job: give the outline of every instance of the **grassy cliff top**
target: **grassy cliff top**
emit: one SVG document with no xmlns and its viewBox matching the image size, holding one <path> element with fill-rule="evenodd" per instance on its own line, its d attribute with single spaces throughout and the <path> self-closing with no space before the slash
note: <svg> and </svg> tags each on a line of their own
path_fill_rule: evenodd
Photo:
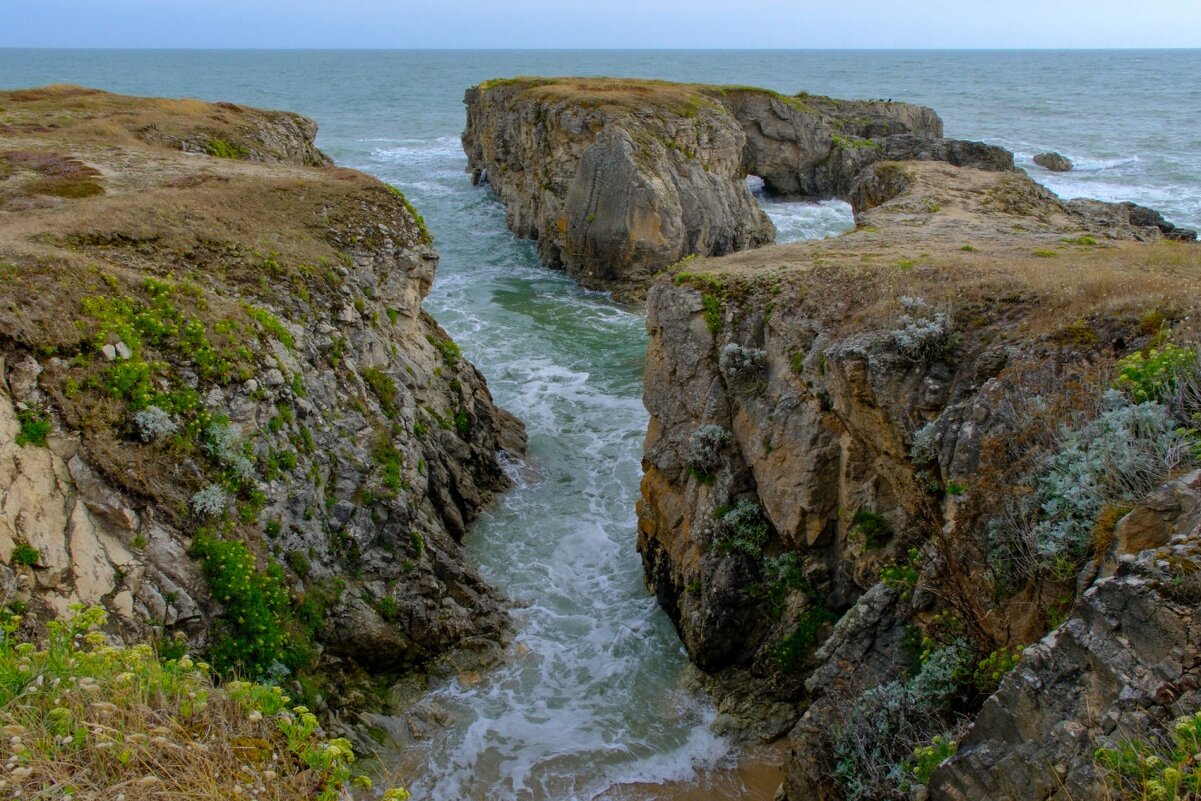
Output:
<svg viewBox="0 0 1201 801">
<path fill-rule="evenodd" d="M 347 301 L 349 288 L 365 282 L 381 294 L 389 283 L 413 285 L 416 295 L 397 300 L 415 306 L 432 278 L 430 236 L 401 193 L 378 180 L 352 170 L 312 166 L 314 124 L 295 115 L 192 101 L 123 97 L 73 86 L 0 93 L 0 351 L 61 361 L 51 393 L 66 426 L 79 431 L 110 479 L 143 497 L 179 500 L 187 488 L 170 479 L 171 459 L 143 468 L 119 436 L 128 403 L 141 404 L 166 381 L 178 383 L 186 377 L 160 356 L 168 352 L 198 374 L 202 389 L 244 381 L 275 365 L 272 341 L 291 342 L 290 326 L 311 326 Z M 388 282 L 392 254 L 408 251 L 407 264 L 425 264 L 429 269 Z M 119 342 L 132 351 L 132 358 L 114 363 L 102 356 L 102 345 Z M 223 143 L 206 153 L 192 148 L 197 141 Z"/>
<path fill-rule="evenodd" d="M 1184 330 L 1197 331 L 1201 290 L 1201 247 L 1194 243 L 1109 238 L 1098 225 L 1068 214 L 1060 200 L 1021 173 L 980 172 L 933 161 L 877 164 L 878 174 L 903 173 L 908 187 L 896 197 L 859 215 L 857 228 L 835 238 L 764 247 L 717 258 L 688 260 L 674 268 L 676 284 L 689 284 L 706 292 L 737 296 L 767 287 L 782 297 L 792 296 L 814 313 L 852 329 L 873 327 L 897 315 L 897 297 L 913 295 L 945 308 L 990 315 L 1012 314 L 1016 333 L 1071 335 L 1088 324 L 1113 321 L 1167 320 Z"/>
<path fill-rule="evenodd" d="M 721 99 L 740 93 L 755 94 L 776 99 L 801 111 L 815 112 L 813 101 L 823 101 L 828 104 L 847 102 L 801 93 L 792 97 L 772 90 L 748 86 L 683 83 L 644 79 L 597 77 L 543 77 L 520 76 L 511 78 L 500 78 L 480 83 L 477 88 L 481 93 L 501 89 L 520 97 L 543 102 L 570 102 L 587 107 L 635 112 L 666 109 L 684 116 L 693 116 L 703 107 L 715 108 Z"/>
<path fill-rule="evenodd" d="M 178 149 L 223 157 L 272 162 L 291 162 L 320 166 L 329 165 L 329 159 L 311 144 L 317 129 L 316 123 L 298 114 L 283 111 L 263 110 L 223 102 L 211 103 L 198 100 L 131 97 L 73 85 L 52 85 L 38 88 L 0 92 L 0 137 L 69 139 L 79 143 L 100 146 L 129 146 L 137 143 L 162 144 Z"/>
<path fill-rule="evenodd" d="M 36 348 L 64 346 L 80 337 L 68 317 L 82 312 L 83 299 L 106 288 L 106 280 L 139 285 L 148 277 L 189 279 L 201 287 L 216 283 L 267 299 L 279 299 L 279 281 L 297 287 L 334 280 L 333 267 L 344 268 L 352 252 L 389 239 L 423 248 L 430 238 L 419 218 L 396 189 L 353 170 L 310 166 L 321 154 L 311 144 L 317 126 L 299 115 L 197 101 L 126 97 L 77 87 L 54 86 L 0 94 L 0 333 Z"/>
</svg>

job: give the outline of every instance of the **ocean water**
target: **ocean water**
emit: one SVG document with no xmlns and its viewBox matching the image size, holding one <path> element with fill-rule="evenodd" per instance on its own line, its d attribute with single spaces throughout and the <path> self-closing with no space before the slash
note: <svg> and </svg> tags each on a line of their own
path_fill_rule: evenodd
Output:
<svg viewBox="0 0 1201 801">
<path fill-rule="evenodd" d="M 641 315 L 538 265 L 531 243 L 514 240 L 504 226 L 504 210 L 488 191 L 470 187 L 460 145 L 463 89 L 487 78 L 525 74 L 630 76 L 756 85 L 849 97 L 902 99 L 932 105 L 944 118 L 948 135 L 997 143 L 1016 151 L 1019 163 L 1061 195 L 1133 200 L 1159 209 L 1176 224 L 1201 228 L 1201 51 L 1042 52 L 500 51 L 478 52 L 96 51 L 0 51 L 0 89 L 66 81 L 133 94 L 199 97 L 300 111 L 321 122 L 318 144 L 339 163 L 365 170 L 400 187 L 419 208 L 434 233 L 443 260 L 427 306 L 484 372 L 498 401 L 526 421 L 537 469 L 495 504 L 469 536 L 470 555 L 492 581 L 523 603 L 516 613 L 518 635 L 507 664 L 494 672 L 433 687 L 427 700 L 446 716 L 445 728 L 416 751 L 409 781 L 417 799 L 592 799 L 625 783 L 679 780 L 732 759 L 731 746 L 708 730 L 713 708 L 681 683 L 686 661 L 671 625 L 644 590 L 634 543 L 641 446 L 647 416 L 640 402 L 645 335 Z M 760 198 L 785 240 L 830 235 L 850 224 L 845 203 L 798 204 Z M 1078 163 L 1073 173 L 1052 174 L 1033 166 L 1029 158 L 1044 149 L 1057 149 Z"/>
</svg>

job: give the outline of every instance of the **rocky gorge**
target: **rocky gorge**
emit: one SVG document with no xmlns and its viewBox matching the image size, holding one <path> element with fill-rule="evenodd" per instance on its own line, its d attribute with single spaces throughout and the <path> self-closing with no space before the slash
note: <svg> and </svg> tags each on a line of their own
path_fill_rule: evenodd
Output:
<svg viewBox="0 0 1201 801">
<path fill-rule="evenodd" d="M 1146 753 L 1166 754 L 1197 711 L 1194 475 L 1189 440 L 1176 426 L 1194 419 L 1196 250 L 1193 234 L 1134 204 L 1060 199 L 1013 167 L 1012 155 L 996 147 L 942 138 L 942 124 L 929 108 L 655 82 L 523 78 L 490 82 L 469 90 L 465 148 L 475 180 L 487 179 L 505 204 L 514 233 L 536 239 L 542 259 L 588 285 L 636 298 L 648 284 L 645 401 L 650 414 L 637 536 L 649 585 L 674 622 L 692 661 L 710 676 L 725 727 L 790 743 L 784 798 L 1092 798 L 1146 786 Z M 745 200 L 745 176 L 759 175 L 769 189 L 802 197 L 841 197 L 853 206 L 857 228 L 834 240 L 774 247 L 761 213 Z"/>
<path fill-rule="evenodd" d="M 748 88 L 582 79 L 494 80 L 469 91 L 468 167 L 506 203 L 515 234 L 537 238 L 540 255 L 588 285 L 647 300 L 646 436 L 636 538 L 647 582 L 715 696 L 722 732 L 788 744 L 782 798 L 1087 798 L 1138 792 L 1191 774 L 1198 741 L 1197 544 L 1201 499 L 1194 425 L 1201 408 L 1195 344 L 1198 251 L 1184 232 L 1143 206 L 1060 199 L 1015 169 L 1007 150 L 945 138 L 934 111 L 906 104 L 781 95 Z M 0 93 L 0 561 L 4 561 L 3 652 L 18 673 L 29 658 L 9 637 L 55 641 L 56 623 L 79 602 L 109 611 L 102 643 L 151 644 L 170 670 L 202 654 L 222 673 L 263 678 L 313 704 L 326 724 L 383 705 L 387 682 L 412 670 L 433 670 L 469 692 L 509 638 L 506 603 L 464 556 L 464 534 L 526 449 L 521 424 L 493 403 L 482 377 L 422 306 L 438 259 L 420 216 L 394 188 L 332 162 L 314 146 L 315 123 L 300 116 L 224 104 L 123 97 L 74 86 Z M 778 193 L 848 200 L 857 228 L 834 239 L 779 247 L 743 180 L 753 174 Z M 431 744 L 450 716 L 431 702 L 420 728 L 397 717 L 398 741 Z M 254 729 L 234 742 L 231 759 L 256 765 L 275 746 Z M 288 730 L 307 711 L 263 707 L 249 714 Z M 67 714 L 94 715 L 96 682 L 66 676 L 84 700 Z M 386 721 L 375 727 L 334 727 L 369 748 Z M 519 646 L 508 652 L 526 673 L 540 656 Z M 41 716 L 52 728 L 62 721 L 57 694 Z M 5 756 L 25 772 L 16 734 Z M 641 639 L 649 629 L 620 626 L 620 637 Z M 123 673 L 102 685 L 118 699 Z M 71 746 L 57 729 L 45 748 Z"/>
<path fill-rule="evenodd" d="M 361 173 L 336 167 L 312 144 L 317 125 L 299 115 L 220 104 L 125 97 L 74 86 L 0 93 L 0 490 L 0 570 L 6 603 L 24 610 L 22 626 L 32 632 L 76 603 L 103 606 L 117 641 L 155 643 L 207 654 L 218 667 L 250 676 L 300 677 L 322 708 L 362 707 L 377 681 L 450 657 L 473 665 L 495 657 L 508 629 L 504 600 L 463 560 L 462 536 L 485 502 L 509 484 L 502 463 L 524 454 L 523 426 L 493 403 L 483 378 L 421 305 L 439 260 L 421 218 L 398 191 Z"/>
</svg>

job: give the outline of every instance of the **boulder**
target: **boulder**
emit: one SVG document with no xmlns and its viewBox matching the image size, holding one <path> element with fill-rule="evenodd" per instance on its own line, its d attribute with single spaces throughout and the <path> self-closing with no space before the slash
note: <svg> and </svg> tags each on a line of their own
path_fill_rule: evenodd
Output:
<svg viewBox="0 0 1201 801">
<path fill-rule="evenodd" d="M 1034 163 L 1052 172 L 1067 172 L 1072 170 L 1074 165 L 1068 158 L 1054 151 L 1038 153 L 1033 158 Z"/>
</svg>

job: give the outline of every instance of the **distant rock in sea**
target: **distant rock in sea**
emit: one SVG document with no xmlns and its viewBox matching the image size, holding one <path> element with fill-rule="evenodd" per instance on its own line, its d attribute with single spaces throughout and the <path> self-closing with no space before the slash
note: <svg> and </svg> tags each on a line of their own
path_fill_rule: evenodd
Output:
<svg viewBox="0 0 1201 801">
<path fill-rule="evenodd" d="M 1057 152 L 1051 151 L 1035 155 L 1033 159 L 1034 163 L 1048 170 L 1055 172 L 1067 172 L 1072 170 L 1074 166 L 1071 160 Z"/>
</svg>

